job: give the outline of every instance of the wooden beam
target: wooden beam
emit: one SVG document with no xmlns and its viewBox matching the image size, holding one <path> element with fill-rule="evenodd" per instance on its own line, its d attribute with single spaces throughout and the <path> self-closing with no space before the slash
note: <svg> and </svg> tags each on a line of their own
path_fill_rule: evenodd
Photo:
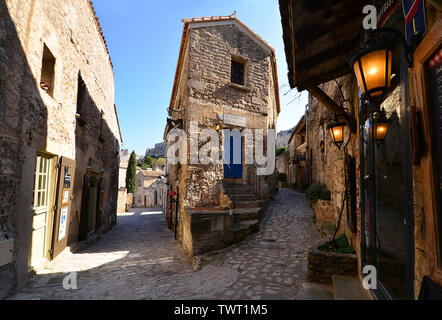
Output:
<svg viewBox="0 0 442 320">
<path fill-rule="evenodd" d="M 359 10 L 352 12 L 351 11 L 344 15 L 338 16 L 334 16 L 323 23 L 311 25 L 303 29 L 296 32 L 295 40 L 298 46 L 302 48 L 307 44 L 315 41 L 321 38 L 325 35 L 336 34 L 344 32 L 357 32 L 362 24 L 362 15 L 358 14 Z"/>
<path fill-rule="evenodd" d="M 295 79 L 295 87 L 300 91 L 306 90 L 310 87 L 318 85 L 340 77 L 348 74 L 353 71 L 345 61 L 345 64 L 339 66 L 327 72 L 323 72 L 315 76 L 304 74 L 301 78 L 299 73 L 294 75 Z"/>
<path fill-rule="evenodd" d="M 332 59 L 334 59 L 340 56 L 343 56 L 345 62 L 350 57 L 349 53 L 353 51 L 356 48 L 358 39 L 352 39 L 343 43 L 339 43 L 335 46 L 331 48 L 321 52 L 313 56 L 311 56 L 303 60 L 296 61 L 296 66 L 295 68 L 296 72 L 303 72 L 310 69 L 322 64 Z"/>
<path fill-rule="evenodd" d="M 336 115 L 345 114 L 345 111 L 343 107 L 338 105 L 335 101 L 328 96 L 322 89 L 317 86 L 312 86 L 307 88 L 308 91 L 317 98 L 317 100 L 327 108 L 331 113 L 335 113 Z"/>
</svg>

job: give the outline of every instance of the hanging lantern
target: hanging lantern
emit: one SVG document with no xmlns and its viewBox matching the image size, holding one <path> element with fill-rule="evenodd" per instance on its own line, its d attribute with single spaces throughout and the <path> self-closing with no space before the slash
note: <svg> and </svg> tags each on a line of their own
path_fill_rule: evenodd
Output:
<svg viewBox="0 0 442 320">
<path fill-rule="evenodd" d="M 384 98 L 391 86 L 392 54 L 392 50 L 391 43 L 375 38 L 373 31 L 369 30 L 366 33 L 366 38 L 364 43 L 364 47 L 357 51 L 357 52 L 350 60 L 350 64 L 353 69 L 362 92 L 362 96 L 373 102 L 378 103 Z"/>
<path fill-rule="evenodd" d="M 374 137 L 376 142 L 381 143 L 384 141 L 388 131 L 389 127 L 389 122 L 386 116 L 384 109 L 382 109 L 374 123 L 374 133 L 375 137 Z"/>
<path fill-rule="evenodd" d="M 328 127 L 332 140 L 333 143 L 340 149 L 340 148 L 344 141 L 345 129 L 346 123 L 344 122 L 332 122 Z"/>
</svg>

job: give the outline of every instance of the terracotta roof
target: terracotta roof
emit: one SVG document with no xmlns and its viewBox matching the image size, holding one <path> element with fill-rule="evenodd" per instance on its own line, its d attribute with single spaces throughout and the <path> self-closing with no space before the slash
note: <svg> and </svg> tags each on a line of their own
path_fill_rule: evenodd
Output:
<svg viewBox="0 0 442 320">
<path fill-rule="evenodd" d="M 264 40 L 246 25 L 237 18 L 236 13 L 231 14 L 233 15 L 225 16 L 197 17 L 192 18 L 188 18 L 182 19 L 183 24 L 184 23 L 182 36 L 177 65 L 169 108 L 169 114 L 172 109 L 173 104 L 175 97 L 178 84 L 178 80 L 180 75 L 182 62 L 184 58 L 184 50 L 186 43 L 186 38 L 188 30 L 189 24 L 194 23 L 202 23 L 211 22 L 228 21 L 230 20 L 238 23 L 248 31 L 252 34 L 266 46 L 271 50 L 272 54 L 272 62 L 274 73 L 274 83 L 277 103 L 277 107 L 278 115 L 280 112 L 280 108 L 279 85 L 277 73 L 277 68 L 275 50 Z"/>
<path fill-rule="evenodd" d="M 164 174 L 164 172 L 160 171 L 143 170 L 140 170 L 140 171 L 144 176 L 149 177 L 158 177 Z"/>
<path fill-rule="evenodd" d="M 113 65 L 111 59 L 107 45 L 102 29 L 100 25 L 99 19 L 96 14 L 96 12 L 93 5 L 93 1 L 88 0 L 89 6 L 93 14 L 95 21 L 96 26 L 101 38 L 104 45 L 106 51 L 108 55 L 110 64 L 113 70 Z"/>
</svg>

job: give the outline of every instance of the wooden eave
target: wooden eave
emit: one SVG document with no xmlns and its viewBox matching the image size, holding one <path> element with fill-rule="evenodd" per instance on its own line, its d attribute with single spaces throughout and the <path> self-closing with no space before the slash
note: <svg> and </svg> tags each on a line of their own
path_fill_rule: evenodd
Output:
<svg viewBox="0 0 442 320">
<path fill-rule="evenodd" d="M 352 51 L 359 46 L 360 36 L 363 16 L 362 9 L 367 3 L 355 0 L 279 0 L 286 57 L 289 71 L 288 76 L 291 88 L 296 88 L 300 91 L 307 89 L 351 73 L 351 69 L 348 64 L 348 60 Z"/>
</svg>

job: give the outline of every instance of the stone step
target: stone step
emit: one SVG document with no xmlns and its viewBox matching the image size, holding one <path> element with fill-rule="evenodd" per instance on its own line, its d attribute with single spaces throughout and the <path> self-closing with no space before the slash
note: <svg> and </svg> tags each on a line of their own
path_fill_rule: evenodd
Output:
<svg viewBox="0 0 442 320">
<path fill-rule="evenodd" d="M 229 196 L 233 203 L 234 200 L 235 202 L 235 204 L 242 202 L 256 201 L 257 199 L 257 197 L 256 196 L 252 194 L 246 195 L 242 194 L 244 195 L 229 195 Z"/>
<path fill-rule="evenodd" d="M 248 184 L 235 184 L 237 185 L 229 184 L 224 184 L 224 189 L 227 190 L 250 190 L 250 188 Z"/>
<path fill-rule="evenodd" d="M 350 276 L 334 275 L 332 276 L 333 288 L 333 293 L 336 300 L 370 300 L 370 292 L 364 289 L 361 282 L 359 278 Z"/>
<path fill-rule="evenodd" d="M 333 288 L 330 285 L 320 284 L 309 282 L 304 282 L 300 287 L 297 296 L 297 300 L 334 300 Z"/>
<path fill-rule="evenodd" d="M 235 208 L 255 208 L 257 207 L 262 208 L 264 205 L 265 201 L 263 200 L 253 200 L 249 201 L 236 201 L 235 204 Z"/>
<path fill-rule="evenodd" d="M 253 220 L 257 219 L 258 221 L 261 217 L 262 209 L 261 207 L 256 207 L 252 208 L 236 208 L 233 210 L 234 220 Z"/>
<path fill-rule="evenodd" d="M 233 225 L 234 241 L 236 243 L 240 242 L 246 237 L 251 234 L 259 231 L 259 221 L 257 220 L 246 220 L 244 221 L 235 221 Z"/>
</svg>

